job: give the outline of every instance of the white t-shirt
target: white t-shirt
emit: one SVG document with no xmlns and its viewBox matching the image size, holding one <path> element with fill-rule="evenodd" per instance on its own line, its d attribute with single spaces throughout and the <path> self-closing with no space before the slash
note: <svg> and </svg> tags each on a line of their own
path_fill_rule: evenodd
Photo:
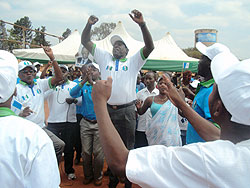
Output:
<svg viewBox="0 0 250 188">
<path fill-rule="evenodd" d="M 225 188 L 223 187 L 244 188 L 248 188 L 250 184 L 250 140 L 245 141 L 235 145 L 229 141 L 218 140 L 211 142 L 190 144 L 183 147 L 167 147 L 159 145 L 146 147 L 133 150 L 130 150 L 126 167 L 126 173 L 127 177 L 130 181 L 139 185 L 144 188 L 152 187 L 159 188 L 167 187 L 171 188 L 176 187 L 205 188 L 212 187 Z"/>
<path fill-rule="evenodd" d="M 143 56 L 142 49 L 132 56 L 127 59 L 123 59 L 117 62 L 116 61 L 112 55 L 108 52 L 94 46 L 94 59 L 100 67 L 101 76 L 102 80 L 106 80 L 108 78 L 107 77 L 111 76 L 113 80 L 112 85 L 112 90 L 111 95 L 108 101 L 108 104 L 113 105 L 120 105 L 125 104 L 131 102 L 136 99 L 136 85 L 137 75 L 139 71 L 145 63 L 146 61 L 144 57 Z"/>
<path fill-rule="evenodd" d="M 23 107 L 29 106 L 30 108 L 34 113 L 26 117 L 25 118 L 37 124 L 41 127 L 45 126 L 44 120 L 45 122 L 44 103 L 44 93 L 50 89 L 51 89 L 49 82 L 50 82 L 49 79 L 38 79 L 34 84 L 33 88 L 30 88 L 28 85 L 21 81 L 17 84 L 16 89 L 17 87 L 17 96 L 14 98 L 21 103 L 22 103 Z"/>
<path fill-rule="evenodd" d="M 32 122 L 27 120 L 20 117 L 11 115 L 12 116 L 0 117 L 0 146 L 1 150 L 0 161 L 0 177 L 1 187 L 6 188 L 25 188 L 29 187 L 40 188 L 54 188 L 59 187 L 60 181 L 60 175 L 55 154 L 54 148 L 51 140 L 43 130 L 37 125 Z"/>
<path fill-rule="evenodd" d="M 72 98 L 69 93 L 72 88 L 78 84 L 76 82 L 68 81 L 66 84 L 55 87 L 57 88 L 52 90 L 47 91 L 45 95 L 47 95 L 46 100 L 47 98 L 49 109 L 49 116 L 47 121 L 50 123 L 54 123 L 73 122 L 77 122 L 76 115 L 76 104 L 74 103 L 70 104 L 66 103 L 65 99 L 68 98 Z"/>
<path fill-rule="evenodd" d="M 138 115 L 138 124 L 137 131 L 145 132 L 146 130 L 147 125 L 152 118 L 152 115 L 149 108 L 143 115 Z M 155 89 L 150 93 L 147 88 L 145 88 L 143 89 L 139 91 L 138 91 L 137 95 L 137 99 L 139 99 L 143 101 L 143 102 L 145 101 L 147 97 L 151 96 L 155 96 L 159 94 L 159 90 L 157 88 L 153 88 Z"/>
</svg>

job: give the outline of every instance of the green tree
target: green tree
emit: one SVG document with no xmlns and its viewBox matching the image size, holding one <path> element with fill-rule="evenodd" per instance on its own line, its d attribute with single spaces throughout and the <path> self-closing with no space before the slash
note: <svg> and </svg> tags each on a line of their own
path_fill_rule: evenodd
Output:
<svg viewBox="0 0 250 188">
<path fill-rule="evenodd" d="M 92 41 L 93 40 L 101 40 L 108 36 L 114 29 L 116 26 L 116 24 L 114 23 L 102 23 L 99 27 L 95 27 L 91 32 Z"/>
<path fill-rule="evenodd" d="M 7 31 L 5 25 L 5 23 L 1 21 L 0 22 L 0 40 L 1 38 L 0 43 L 0 49 L 5 50 L 9 50 L 8 47 L 8 42 L 5 40 L 9 38 L 8 37 Z"/>
<path fill-rule="evenodd" d="M 32 44 L 33 45 L 35 45 L 42 46 L 40 45 L 49 46 L 50 44 L 50 42 L 48 41 L 46 41 L 44 31 L 45 33 L 46 29 L 45 26 L 41 26 L 41 29 L 40 27 L 35 30 L 40 31 L 44 33 L 36 32 L 34 38 L 32 40 L 31 45 L 32 43 L 31 48 L 33 48 Z"/>
<path fill-rule="evenodd" d="M 13 24 L 18 25 L 24 27 L 22 28 L 17 26 L 13 26 L 13 28 L 9 30 L 10 34 L 9 40 L 15 40 L 21 42 L 31 43 L 32 39 L 32 31 L 28 29 L 32 29 L 32 22 L 28 19 L 30 18 L 26 16 L 17 21 Z M 14 46 L 14 48 L 19 48 L 22 46 L 18 43 L 15 43 Z M 24 44 L 23 47 L 26 48 L 27 46 L 27 44 Z"/>
<path fill-rule="evenodd" d="M 65 32 L 63 32 L 62 36 L 64 39 L 63 40 L 67 38 L 71 33 L 71 31 L 68 27 Z"/>
<path fill-rule="evenodd" d="M 189 56 L 195 58 L 200 59 L 202 55 L 196 48 L 190 48 L 192 47 L 184 49 L 182 50 Z"/>
</svg>

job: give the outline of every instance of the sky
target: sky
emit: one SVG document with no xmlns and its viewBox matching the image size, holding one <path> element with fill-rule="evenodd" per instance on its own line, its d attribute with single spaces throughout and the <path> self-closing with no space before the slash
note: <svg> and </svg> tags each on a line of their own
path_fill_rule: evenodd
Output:
<svg viewBox="0 0 250 188">
<path fill-rule="evenodd" d="M 95 25 L 98 26 L 103 22 L 115 22 L 122 21 L 128 33 L 137 40 L 142 41 L 142 36 L 139 27 L 128 15 L 133 9 L 137 9 L 142 12 L 144 18 L 150 31 L 154 41 L 161 39 L 168 31 L 180 48 L 194 47 L 195 36 L 194 31 L 197 29 L 214 29 L 218 30 L 217 37 L 217 41 L 228 46 L 233 53 L 240 59 L 250 58 L 250 53 L 249 49 L 250 41 L 250 0 L 207 0 L 205 1 L 199 0 L 138 0 L 134 1 L 130 0 L 95 0 L 90 1 L 82 0 L 7 0 L 0 0 L 0 19 L 5 21 L 14 23 L 17 20 L 27 15 L 32 23 L 33 29 L 37 28 L 41 26 L 46 26 L 47 33 L 53 34 L 61 36 L 64 31 L 68 28 L 72 31 L 76 29 L 81 33 L 90 15 L 94 15 L 98 17 L 100 21 Z M 54 44 L 58 43 L 58 41 L 48 36 L 47 40 Z"/>
</svg>

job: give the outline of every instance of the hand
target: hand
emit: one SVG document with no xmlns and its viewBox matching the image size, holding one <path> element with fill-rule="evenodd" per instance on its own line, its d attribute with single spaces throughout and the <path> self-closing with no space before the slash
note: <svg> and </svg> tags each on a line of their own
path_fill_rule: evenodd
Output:
<svg viewBox="0 0 250 188">
<path fill-rule="evenodd" d="M 99 19 L 95 16 L 93 15 L 91 15 L 88 20 L 88 22 L 90 25 L 94 25 L 97 21 L 98 22 Z"/>
<path fill-rule="evenodd" d="M 102 102 L 106 103 L 110 97 L 111 96 L 112 84 L 112 78 L 110 77 L 108 77 L 107 80 L 100 80 L 96 82 L 93 86 L 92 93 L 92 98 L 94 105 L 95 106 L 101 103 Z"/>
<path fill-rule="evenodd" d="M 43 49 L 46 54 L 50 59 L 52 61 L 56 60 L 55 59 L 52 49 L 48 46 L 45 46 L 41 45 Z"/>
<path fill-rule="evenodd" d="M 21 117 L 26 117 L 32 114 L 33 112 L 29 107 L 25 107 L 21 112 L 19 115 Z"/>
<path fill-rule="evenodd" d="M 163 84 L 163 87 L 167 90 L 168 96 L 168 97 L 173 104 L 178 108 L 180 108 L 183 104 L 186 105 L 185 101 L 182 98 L 179 94 L 179 93 L 175 87 L 174 86 L 172 82 L 163 74 L 162 77 L 164 81 L 166 84 L 167 85 Z"/>
<path fill-rule="evenodd" d="M 75 103 L 76 104 L 77 103 L 77 99 L 71 98 L 66 98 L 66 100 L 65 101 L 69 104 Z"/>
<path fill-rule="evenodd" d="M 93 71 L 91 67 L 88 67 L 86 71 L 87 81 L 91 83 L 93 82 L 92 77 L 92 71 Z"/>
<path fill-rule="evenodd" d="M 138 24 L 140 25 L 145 23 L 141 12 L 137 10 L 135 10 L 131 11 L 132 14 L 129 14 L 129 15 L 132 19 L 134 21 Z M 134 14 L 134 16 L 132 15 L 133 14 Z"/>
<path fill-rule="evenodd" d="M 143 101 L 139 99 L 137 99 L 135 104 L 137 109 L 140 109 L 142 106 Z"/>
</svg>

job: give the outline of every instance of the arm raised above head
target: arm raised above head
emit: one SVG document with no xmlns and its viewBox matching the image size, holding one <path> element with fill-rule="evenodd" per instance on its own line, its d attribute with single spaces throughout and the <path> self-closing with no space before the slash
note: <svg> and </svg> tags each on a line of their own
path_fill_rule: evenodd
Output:
<svg viewBox="0 0 250 188">
<path fill-rule="evenodd" d="M 92 14 L 89 18 L 87 23 L 82 33 L 81 38 L 81 42 L 86 49 L 91 53 L 93 46 L 94 45 L 90 38 L 91 38 L 90 33 L 91 33 L 91 29 L 92 25 L 94 25 L 98 20 L 99 19 L 95 16 L 93 15 Z"/>
<path fill-rule="evenodd" d="M 150 33 L 147 27 L 142 14 L 141 12 L 137 10 L 133 10 L 129 15 L 132 19 L 135 22 L 140 26 L 142 33 L 145 45 L 143 48 L 143 54 L 146 59 L 154 49 L 154 45 L 151 34 Z"/>
</svg>

